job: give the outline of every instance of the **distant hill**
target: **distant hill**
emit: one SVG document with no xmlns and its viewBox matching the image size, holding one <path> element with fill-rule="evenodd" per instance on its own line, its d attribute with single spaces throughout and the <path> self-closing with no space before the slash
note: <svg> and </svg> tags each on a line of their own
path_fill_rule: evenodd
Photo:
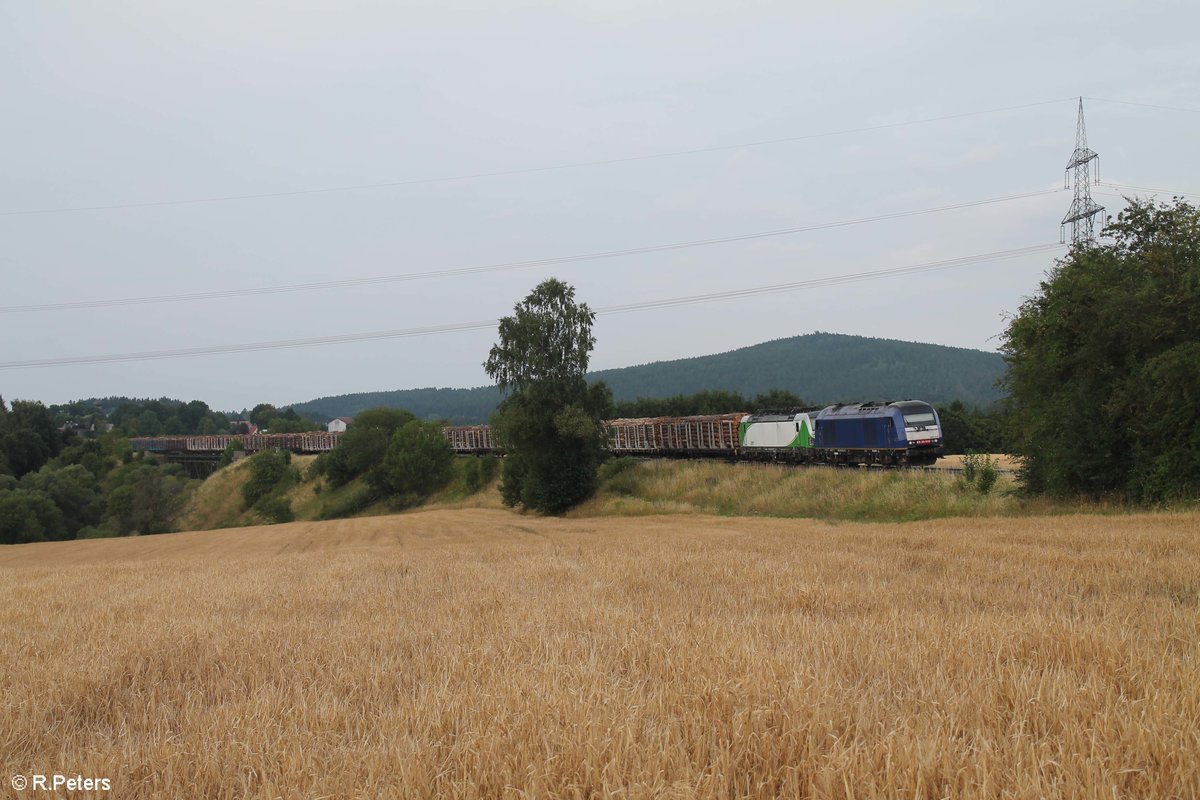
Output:
<svg viewBox="0 0 1200 800">
<path fill-rule="evenodd" d="M 776 388 L 790 390 L 813 404 L 881 399 L 919 398 L 930 402 L 948 402 L 957 399 L 970 404 L 987 404 L 1002 396 L 994 385 L 1005 369 L 1001 355 L 963 348 L 824 333 L 814 333 L 755 345 L 719 354 L 597 372 L 592 377 L 606 381 L 618 399 L 689 394 L 705 389 L 727 389 L 751 396 Z"/>
<path fill-rule="evenodd" d="M 814 333 L 760 344 L 718 354 L 594 372 L 589 378 L 607 382 L 617 400 L 690 394 L 707 389 L 725 389 L 750 397 L 776 388 L 792 391 L 813 404 L 869 400 L 915 398 L 937 403 L 959 400 L 972 405 L 986 405 L 1002 397 L 994 385 L 1005 369 L 1000 354 L 945 346 L 825 333 Z M 421 418 L 446 418 L 461 424 L 485 421 L 500 399 L 497 387 L 465 389 L 429 388 L 353 394 L 321 398 L 292 406 L 300 415 L 319 420 L 352 415 L 375 406 L 404 407 Z"/>
<path fill-rule="evenodd" d="M 397 407 L 406 409 L 421 419 L 447 419 L 456 424 L 470 424 L 485 422 L 500 400 L 500 393 L 496 386 L 466 389 L 458 388 L 426 388 L 349 394 L 324 397 L 291 406 L 302 417 L 322 421 L 342 417 L 352 417 L 364 410 L 376 407 Z"/>
</svg>

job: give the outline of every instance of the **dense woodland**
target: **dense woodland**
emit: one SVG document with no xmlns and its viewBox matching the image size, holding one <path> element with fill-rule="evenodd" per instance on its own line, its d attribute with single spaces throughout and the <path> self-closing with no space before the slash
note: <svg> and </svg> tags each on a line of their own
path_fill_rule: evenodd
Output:
<svg viewBox="0 0 1200 800">
<path fill-rule="evenodd" d="M 185 503 L 188 480 L 177 467 L 134 457 L 127 439 L 113 432 L 86 437 L 62 431 L 51 410 L 36 402 L 14 401 L 10 409 L 0 400 L 0 544 L 168 531 Z"/>
<path fill-rule="evenodd" d="M 1022 482 L 1027 491 L 1062 496 L 1113 497 L 1137 502 L 1166 501 L 1200 494 L 1200 210 L 1178 199 L 1170 204 L 1133 201 L 1106 230 L 1102 242 L 1078 244 L 1060 261 L 1010 324 L 1004 336 L 1004 353 L 1009 366 L 1004 382 L 1021 425 L 1013 428 L 1012 451 L 1023 457 Z"/>
<path fill-rule="evenodd" d="M 0 399 L 0 543 L 10 543 L 164 532 L 172 529 L 193 484 L 179 468 L 135 455 L 128 440 L 131 436 L 208 434 L 232 431 L 232 423 L 241 418 L 284 432 L 324 428 L 288 409 L 280 411 L 265 403 L 241 416 L 215 412 L 202 401 L 110 397 L 84 400 L 47 407 L 39 402 L 16 400 L 10 406 Z"/>
</svg>

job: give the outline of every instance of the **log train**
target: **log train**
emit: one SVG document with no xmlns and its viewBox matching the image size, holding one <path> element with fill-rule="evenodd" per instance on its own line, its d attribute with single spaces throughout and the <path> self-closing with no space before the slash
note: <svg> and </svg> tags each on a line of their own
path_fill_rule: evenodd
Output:
<svg viewBox="0 0 1200 800">
<path fill-rule="evenodd" d="M 609 448 L 614 455 L 650 456 L 679 458 L 714 457 L 729 459 L 840 465 L 918 466 L 932 464 L 944 451 L 940 422 L 936 410 L 926 402 L 906 401 L 832 405 L 822 408 L 696 416 L 609 420 L 605 425 Z M 320 453 L 332 450 L 343 434 L 332 431 L 289 434 L 237 434 L 178 437 L 140 437 L 132 440 L 133 450 L 165 454 L 192 454 L 219 453 L 237 439 L 248 454 L 267 449 L 283 449 L 298 453 Z M 493 440 L 489 425 L 447 426 L 442 431 L 456 453 L 479 455 L 502 450 Z"/>
</svg>

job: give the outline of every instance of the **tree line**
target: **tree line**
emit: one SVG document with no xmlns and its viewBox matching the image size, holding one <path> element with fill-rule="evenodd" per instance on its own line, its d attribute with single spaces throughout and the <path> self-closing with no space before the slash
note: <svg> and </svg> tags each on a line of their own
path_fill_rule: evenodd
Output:
<svg viewBox="0 0 1200 800">
<path fill-rule="evenodd" d="M 195 483 L 178 467 L 133 453 L 128 438 L 133 436 L 214 434 L 231 432 L 232 415 L 214 411 L 203 401 L 109 397 L 48 406 L 36 401 L 14 400 L 10 406 L 0 397 L 0 544 L 166 532 L 173 529 Z M 268 404 L 259 404 L 248 416 L 256 423 L 282 433 L 324 429 L 323 425 L 302 418 L 291 409 L 279 410 Z"/>
<path fill-rule="evenodd" d="M 168 531 L 184 505 L 189 481 L 178 468 L 135 457 L 126 439 L 112 433 L 86 439 L 60 430 L 51 411 L 39 402 L 13 401 L 11 409 L 0 398 L 0 543 L 17 543 Z"/>
<path fill-rule="evenodd" d="M 1052 270 L 1007 327 L 1002 348 L 1008 367 L 1003 383 L 1009 394 L 1013 420 L 1011 450 L 1022 458 L 1021 481 L 1027 492 L 1066 496 L 1109 497 L 1136 502 L 1158 502 L 1200 496 L 1200 210 L 1178 198 L 1170 203 L 1134 200 L 1104 232 L 1107 243 L 1079 243 Z"/>
<path fill-rule="evenodd" d="M 117 433 L 128 437 L 141 436 L 182 436 L 248 432 L 246 428 L 236 429 L 236 423 L 244 421 L 271 432 L 292 433 L 325 429 L 324 425 L 300 414 L 291 407 L 280 409 L 271 404 L 262 403 L 240 412 L 223 412 L 212 409 L 202 400 L 185 401 L 163 397 L 156 399 L 147 398 L 108 397 L 87 399 L 48 406 L 56 426 L 72 425 L 82 435 L 103 432 L 109 423 Z"/>
</svg>

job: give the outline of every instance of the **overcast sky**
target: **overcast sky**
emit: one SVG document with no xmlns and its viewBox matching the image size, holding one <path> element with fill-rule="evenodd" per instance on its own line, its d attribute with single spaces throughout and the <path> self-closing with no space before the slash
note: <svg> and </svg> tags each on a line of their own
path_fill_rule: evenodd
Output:
<svg viewBox="0 0 1200 800">
<path fill-rule="evenodd" d="M 0 1 L 0 270 L 0 362 L 197 348 L 451 325 L 497 318 L 548 275 L 564 279 L 593 309 L 854 274 L 1055 243 L 1069 191 L 856 225 L 595 260 L 341 288 L 65 310 L 13 311 L 13 307 L 226 291 L 459 269 L 736 236 L 1060 189 L 1075 133 L 1077 96 L 1085 99 L 1090 147 L 1099 152 L 1102 181 L 1200 193 L 1200 113 L 1111 102 L 1200 109 L 1200 8 L 1193 3 L 870 2 L 660 2 L 90 3 Z M 944 270 L 597 318 L 593 369 L 707 354 L 818 330 L 996 350 L 1005 315 L 1034 291 L 1055 251 Z M 484 329 L 292 349 L 48 368 L 0 369 L 0 396 L 56 402 L 112 394 L 200 399 L 223 411 L 359 391 L 485 384 L 483 363 L 496 331 Z M 1116 213 L 1122 202 L 1115 189 L 1097 186 L 1095 199 Z"/>
</svg>

